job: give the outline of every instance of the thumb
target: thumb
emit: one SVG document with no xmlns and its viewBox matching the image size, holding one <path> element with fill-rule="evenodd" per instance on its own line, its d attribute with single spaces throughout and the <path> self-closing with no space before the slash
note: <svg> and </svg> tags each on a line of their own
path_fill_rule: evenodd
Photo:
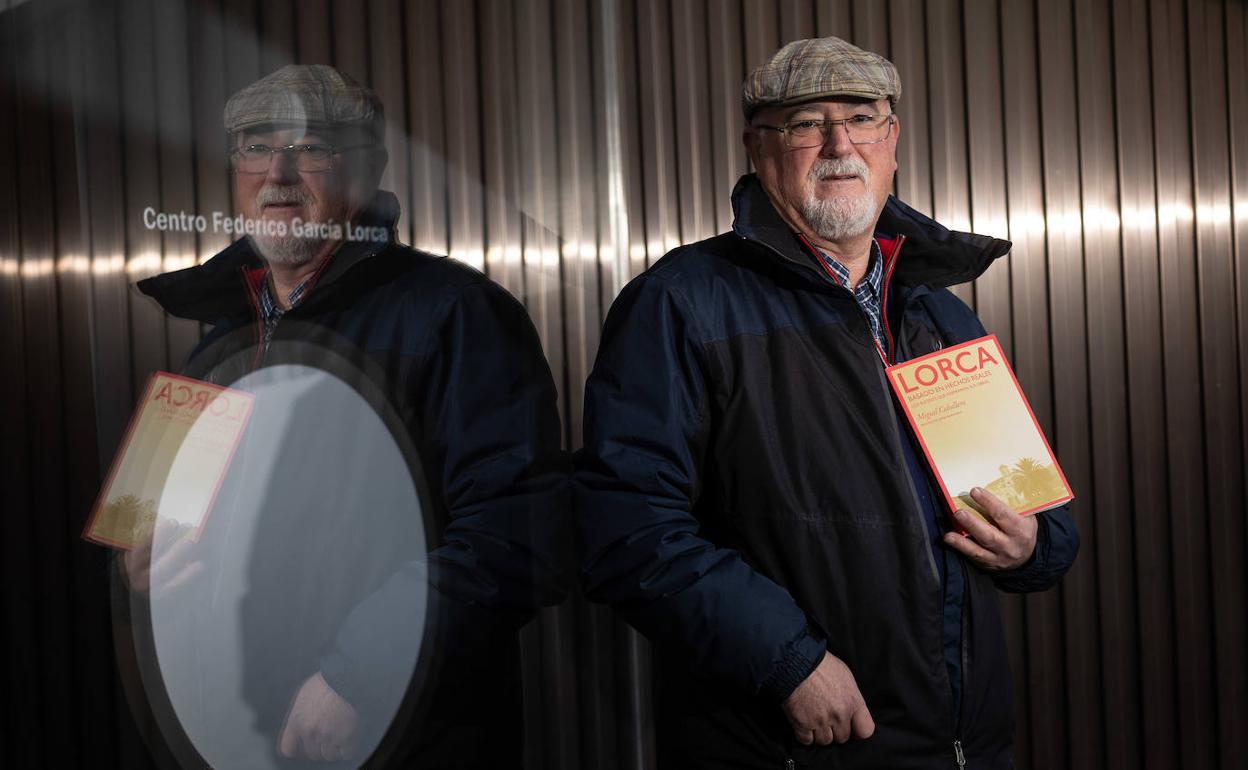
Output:
<svg viewBox="0 0 1248 770">
<path fill-rule="evenodd" d="M 290 725 L 290 718 L 289 715 L 283 726 L 279 740 L 279 751 L 282 757 L 291 758 L 296 757 L 298 750 L 298 742 Z"/>
<path fill-rule="evenodd" d="M 865 739 L 871 737 L 875 730 L 875 724 L 865 704 L 855 711 L 851 718 L 852 735 L 856 738 L 861 739 Z"/>
</svg>

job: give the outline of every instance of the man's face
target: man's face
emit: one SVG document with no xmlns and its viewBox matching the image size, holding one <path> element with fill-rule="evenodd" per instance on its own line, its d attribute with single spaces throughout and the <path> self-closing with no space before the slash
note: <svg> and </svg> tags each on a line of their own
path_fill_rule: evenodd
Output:
<svg viewBox="0 0 1248 770">
<path fill-rule="evenodd" d="M 236 206 L 245 219 L 285 221 L 285 236 L 268 234 L 265 227 L 251 239 L 260 255 L 271 263 L 293 266 L 304 264 L 318 255 L 328 239 L 293 235 L 292 222 L 297 219 L 304 223 L 334 223 L 342 228 L 367 202 L 376 186 L 375 176 L 369 171 L 369 149 L 361 148 L 332 155 L 325 171 L 300 171 L 294 154 L 289 152 L 274 153 L 268 171 L 263 173 L 248 173 L 234 169 L 233 181 Z M 358 138 L 339 137 L 327 132 L 319 133 L 303 128 L 240 132 L 236 138 L 236 146 L 261 145 L 280 147 L 291 145 L 315 145 L 346 146 L 360 143 Z"/>
<path fill-rule="evenodd" d="M 823 146 L 795 149 L 786 147 L 784 135 L 758 126 L 781 126 L 803 120 L 838 120 L 860 115 L 887 115 L 890 111 L 887 99 L 871 102 L 833 97 L 792 106 L 766 107 L 756 113 L 745 133 L 744 140 L 760 181 L 773 203 L 788 222 L 829 242 L 839 242 L 872 231 L 892 185 L 896 167 L 896 146 L 900 125 L 895 122 L 885 140 L 871 144 L 852 144 L 843 125 L 834 126 Z"/>
</svg>

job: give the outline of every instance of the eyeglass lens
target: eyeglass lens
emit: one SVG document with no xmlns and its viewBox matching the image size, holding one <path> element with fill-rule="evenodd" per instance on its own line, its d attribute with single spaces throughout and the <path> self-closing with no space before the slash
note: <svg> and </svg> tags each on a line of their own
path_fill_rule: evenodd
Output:
<svg viewBox="0 0 1248 770">
<path fill-rule="evenodd" d="M 806 148 L 820 146 L 832 138 L 831 132 L 843 126 L 852 144 L 870 144 L 882 141 L 888 137 L 892 123 L 891 116 L 880 116 L 876 119 L 863 121 L 854 118 L 837 121 L 803 121 L 789 126 L 786 132 L 789 147 L 796 148 Z"/>
<path fill-rule="evenodd" d="M 296 169 L 300 171 L 322 171 L 328 169 L 333 149 L 322 145 L 295 145 L 283 147 L 272 147 L 265 145 L 251 145 L 235 149 L 232 154 L 236 170 L 246 173 L 264 173 L 269 170 L 275 156 L 279 154 L 289 154 L 293 156 Z"/>
</svg>

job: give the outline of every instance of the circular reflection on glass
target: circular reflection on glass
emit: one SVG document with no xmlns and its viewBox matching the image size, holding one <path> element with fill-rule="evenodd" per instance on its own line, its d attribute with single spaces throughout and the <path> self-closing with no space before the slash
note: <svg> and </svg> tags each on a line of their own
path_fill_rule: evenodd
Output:
<svg viewBox="0 0 1248 770">
<path fill-rule="evenodd" d="M 414 467 L 377 411 L 346 382 L 313 366 L 282 364 L 250 373 L 230 386 L 256 395 L 252 415 L 198 538 L 188 522 L 178 522 L 180 481 L 196 477 L 194 452 L 179 452 L 168 478 L 153 546 L 149 619 L 157 677 L 144 677 L 145 688 L 161 687 L 153 702 L 166 702 L 186 740 L 211 768 L 339 767 L 359 767 L 375 751 L 403 703 L 418 662 L 426 616 L 425 527 Z M 325 685 L 347 705 L 326 696 Z M 196 441 L 198 423 L 186 441 Z"/>
</svg>

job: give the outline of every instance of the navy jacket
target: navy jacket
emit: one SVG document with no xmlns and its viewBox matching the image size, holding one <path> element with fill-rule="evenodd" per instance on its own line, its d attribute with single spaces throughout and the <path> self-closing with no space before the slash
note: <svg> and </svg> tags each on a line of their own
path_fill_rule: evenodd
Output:
<svg viewBox="0 0 1248 770">
<path fill-rule="evenodd" d="M 384 610 L 387 594 L 400 595 L 426 579 L 432 591 L 431 624 L 424 643 L 436 647 L 436 667 L 423 673 L 438 681 L 431 701 L 423 704 L 429 726 L 416 737 L 427 744 L 422 761 L 493 767 L 518 764 L 521 726 L 515 640 L 518 629 L 538 607 L 562 600 L 570 580 L 569 459 L 563 450 L 553 381 L 535 330 L 522 305 L 475 269 L 395 243 L 347 242 L 302 302 L 282 316 L 267 349 L 261 345 L 254 286 L 262 264 L 244 238 L 202 265 L 141 281 L 140 287 L 172 314 L 214 324 L 189 359 L 185 373 L 227 385 L 257 367 L 280 363 L 302 363 L 350 369 L 361 390 L 381 395 L 380 410 L 395 420 L 403 440 L 410 442 L 426 487 L 431 551 L 417 563 L 397 562 L 385 571 L 389 578 L 368 587 L 372 596 L 347 598 L 332 628 L 307 630 L 326 636 L 319 659 L 307 661 L 275 659 L 253 667 L 264 688 L 288 698 L 301 679 L 319 669 L 334 688 L 357 707 L 368 702 L 368 668 L 387 655 L 399 654 Z M 334 576 L 333 559 L 308 559 L 307 574 L 283 579 L 325 581 L 325 596 L 344 598 L 337 584 L 360 576 Z M 394 196 L 381 192 L 360 224 L 392 228 L 398 212 Z M 345 512 L 306 510 L 307 519 L 329 533 Z M 253 584 L 264 585 L 264 559 L 255 559 Z M 280 587 L 284 576 L 274 575 L 266 582 Z M 274 541 L 269 548 L 295 547 Z"/>
<path fill-rule="evenodd" d="M 945 602 L 891 397 L 868 325 L 849 292 L 829 281 L 750 175 L 734 191 L 734 231 L 675 250 L 628 285 L 611 308 L 586 394 L 583 449 L 578 455 L 575 490 L 583 581 L 589 598 L 609 603 L 659 646 L 659 725 L 662 756 L 682 766 L 801 767 L 952 767 L 956 739 L 975 767 L 1007 767 L 1009 760 L 1013 706 L 997 590 L 1040 591 L 1054 584 L 1073 562 L 1079 538 L 1065 509 L 1042 514 L 1036 554 L 1027 566 L 1008 574 L 982 572 L 950 554 L 965 576 L 961 713 L 955 713 L 942 642 Z M 890 197 L 876 233 L 888 246 L 886 315 L 894 360 L 903 360 L 985 334 L 976 316 L 945 287 L 973 279 L 1010 246 L 1008 242 L 947 230 Z M 870 740 L 822 748 L 797 747 L 778 704 L 814 669 L 826 649 L 847 663 L 878 726 Z"/>
</svg>

